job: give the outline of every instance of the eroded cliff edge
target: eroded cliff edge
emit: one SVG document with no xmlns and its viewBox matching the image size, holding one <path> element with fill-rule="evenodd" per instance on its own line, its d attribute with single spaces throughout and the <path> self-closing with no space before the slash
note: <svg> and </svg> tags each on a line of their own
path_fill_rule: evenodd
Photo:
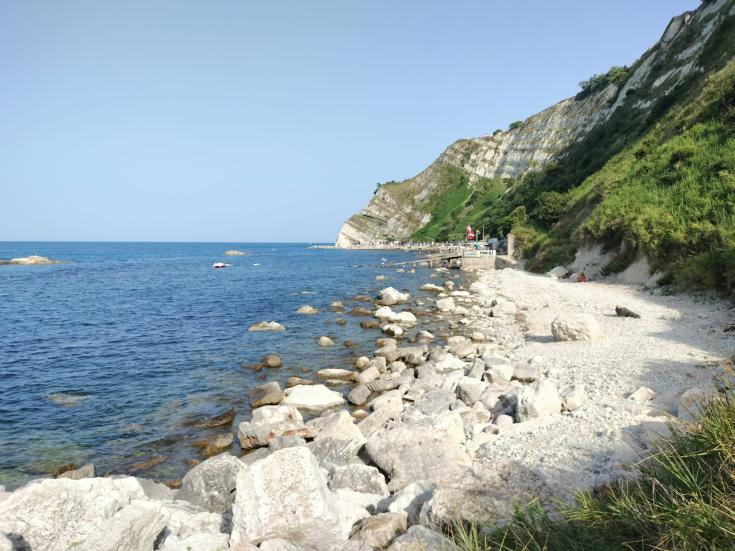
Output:
<svg viewBox="0 0 735 551">
<path fill-rule="evenodd" d="M 649 119 L 652 125 L 663 106 L 667 109 L 667 97 L 674 97 L 681 84 L 694 75 L 704 73 L 706 64 L 702 54 L 710 38 L 732 20 L 735 10 L 732 0 L 716 0 L 703 3 L 698 9 L 673 18 L 656 44 L 640 57 L 623 80 L 608 83 L 564 100 L 530 117 L 514 128 L 477 138 L 461 139 L 453 143 L 428 167 L 416 176 L 405 181 L 381 186 L 364 209 L 347 220 L 340 229 L 336 242 L 336 247 L 347 248 L 384 239 L 404 240 L 410 238 L 432 221 L 432 213 L 445 192 L 447 167 L 459 169 L 467 177 L 469 189 L 489 179 L 519 178 L 532 171 L 537 171 L 563 158 L 594 129 L 599 130 L 617 113 L 617 117 Z M 619 139 L 632 141 L 639 136 L 622 134 Z"/>
</svg>

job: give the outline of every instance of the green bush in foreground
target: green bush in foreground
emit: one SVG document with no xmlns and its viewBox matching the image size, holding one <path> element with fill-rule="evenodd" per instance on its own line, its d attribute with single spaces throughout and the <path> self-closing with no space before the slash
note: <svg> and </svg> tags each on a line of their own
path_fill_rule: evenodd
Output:
<svg viewBox="0 0 735 551">
<path fill-rule="evenodd" d="M 575 505 L 563 505 L 551 516 L 536 503 L 518 512 L 510 524 L 485 535 L 479 527 L 459 528 L 454 538 L 464 551 L 546 550 L 551 551 L 602 550 L 735 550 L 735 396 L 730 392 L 703 407 L 701 420 L 687 431 L 677 427 L 647 460 L 639 465 L 636 478 L 591 492 L 579 494 Z"/>
</svg>

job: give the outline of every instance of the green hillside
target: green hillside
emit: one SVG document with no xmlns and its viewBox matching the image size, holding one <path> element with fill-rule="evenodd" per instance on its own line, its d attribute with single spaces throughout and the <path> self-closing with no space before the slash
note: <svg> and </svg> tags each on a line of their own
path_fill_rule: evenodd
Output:
<svg viewBox="0 0 735 551">
<path fill-rule="evenodd" d="M 645 90 L 646 110 L 633 107 L 643 96 L 644 91 L 630 90 L 624 104 L 607 119 L 542 170 L 529 172 L 522 178 L 506 182 L 490 181 L 471 187 L 461 169 L 447 170 L 446 187 L 434 202 L 431 223 L 413 236 L 418 239 L 460 238 L 467 222 L 497 235 L 511 230 L 518 236 L 528 269 L 540 271 L 571 262 L 578 247 L 586 243 L 602 243 L 605 249 L 618 255 L 604 270 L 607 274 L 622 271 L 642 252 L 648 256 L 654 268 L 667 274 L 662 281 L 680 288 L 716 289 L 726 295 L 735 296 L 735 83 L 735 16 L 731 15 L 708 40 L 698 58 L 703 71 L 696 71 L 674 88 L 667 88 L 666 83 Z M 615 68 L 614 79 L 625 78 L 632 71 Z M 604 82 L 612 76 L 599 75 L 586 82 Z"/>
</svg>

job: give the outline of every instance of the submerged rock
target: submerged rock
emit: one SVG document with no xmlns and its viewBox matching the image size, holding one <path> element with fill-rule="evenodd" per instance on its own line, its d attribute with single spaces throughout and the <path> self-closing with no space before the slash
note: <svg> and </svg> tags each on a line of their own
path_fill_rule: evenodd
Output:
<svg viewBox="0 0 735 551">
<path fill-rule="evenodd" d="M 311 315 L 319 313 L 319 310 L 315 308 L 310 305 L 303 305 L 295 312 L 298 314 L 307 315 Z"/>
<path fill-rule="evenodd" d="M 281 324 L 277 322 L 273 321 L 264 321 L 253 325 L 248 328 L 249 332 L 269 331 L 273 331 L 277 332 L 284 331 L 285 327 Z"/>
</svg>

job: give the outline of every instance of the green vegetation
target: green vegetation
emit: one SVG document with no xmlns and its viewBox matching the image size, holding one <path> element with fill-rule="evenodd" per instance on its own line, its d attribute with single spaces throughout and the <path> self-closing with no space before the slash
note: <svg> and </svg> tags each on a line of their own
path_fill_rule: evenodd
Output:
<svg viewBox="0 0 735 551">
<path fill-rule="evenodd" d="M 460 548 L 466 551 L 502 551 L 519 550 L 536 551 L 727 550 L 735 547 L 735 411 L 735 396 L 729 392 L 702 408 L 702 418 L 687 430 L 672 427 L 672 435 L 664 440 L 650 457 L 639 465 L 637 475 L 632 479 L 579 494 L 574 504 L 559 503 L 551 514 L 537 503 L 517 511 L 512 522 L 485 535 L 478 527 L 459 527 L 455 536 Z"/>
<path fill-rule="evenodd" d="M 728 15 L 714 30 L 695 60 L 701 68 L 680 79 L 675 69 L 685 64 L 677 57 L 697 39 L 708 18 L 684 28 L 663 51 L 657 44 L 631 67 L 615 67 L 582 83 L 581 96 L 589 95 L 609 83 L 624 84 L 643 63 L 649 63 L 647 76 L 620 98 L 616 110 L 604 121 L 557 153 L 556 160 L 537 170 L 532 167 L 520 178 L 475 181 L 457 167 L 441 169 L 441 184 L 429 200 L 430 223 L 412 237 L 424 240 L 461 239 L 468 223 L 495 236 L 512 231 L 518 236 L 518 246 L 530 270 L 541 271 L 573 261 L 576 250 L 584 244 L 600 243 L 615 255 L 602 272 L 610 275 L 625 270 L 641 253 L 647 256 L 655 269 L 665 273 L 664 281 L 682 289 L 714 289 L 735 299 L 735 60 L 735 15 Z M 469 143 L 458 164 L 470 162 L 472 151 Z"/>
<path fill-rule="evenodd" d="M 505 185 L 498 179 L 479 178 L 475 183 L 470 183 L 469 175 L 460 169 L 452 165 L 445 164 L 440 167 L 440 192 L 435 194 L 433 200 L 425 207 L 431 215 L 431 221 L 424 227 L 413 235 L 412 239 L 416 241 L 450 241 L 464 239 L 466 225 L 480 226 L 487 216 L 489 209 L 494 205 L 505 190 Z"/>
<path fill-rule="evenodd" d="M 629 67 L 625 66 L 613 66 L 607 73 L 601 74 L 595 74 L 588 79 L 578 83 L 582 90 L 579 94 L 586 95 L 592 93 L 610 84 L 622 84 L 630 77 L 631 71 Z"/>
<path fill-rule="evenodd" d="M 523 125 L 523 121 L 514 121 L 509 124 L 509 130 L 513 130 L 522 126 Z"/>
</svg>

